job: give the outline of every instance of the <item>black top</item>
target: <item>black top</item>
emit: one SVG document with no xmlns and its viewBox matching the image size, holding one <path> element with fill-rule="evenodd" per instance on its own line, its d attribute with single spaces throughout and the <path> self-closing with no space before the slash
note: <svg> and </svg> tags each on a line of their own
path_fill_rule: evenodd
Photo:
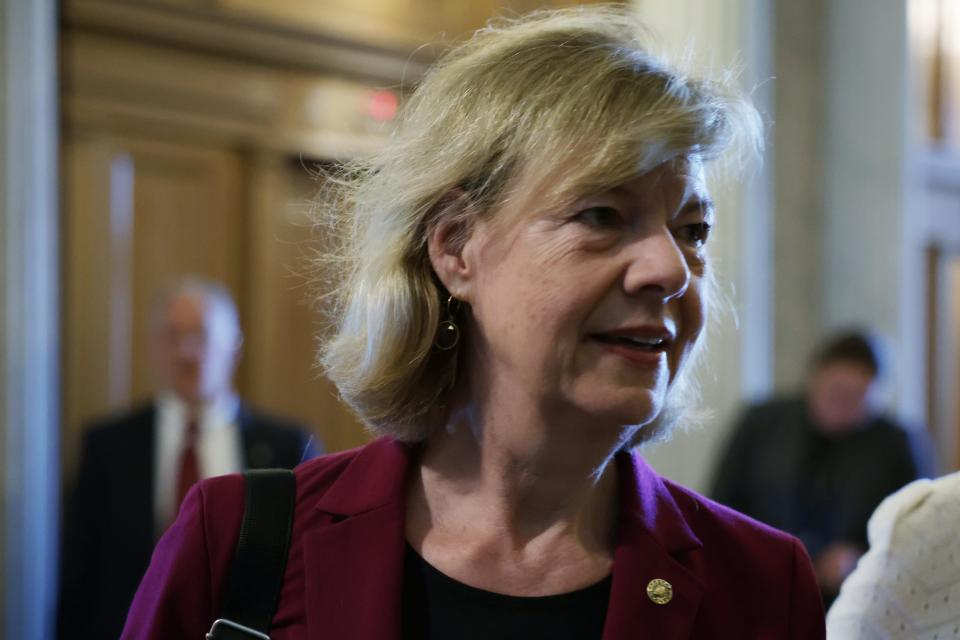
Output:
<svg viewBox="0 0 960 640">
<path fill-rule="evenodd" d="M 461 583 L 447 576 L 429 564 L 408 544 L 404 567 L 403 604 L 403 640 L 554 640 L 599 640 L 602 636 L 612 580 L 610 576 L 587 588 L 564 594 L 534 597 L 510 596 L 482 590 Z"/>
</svg>

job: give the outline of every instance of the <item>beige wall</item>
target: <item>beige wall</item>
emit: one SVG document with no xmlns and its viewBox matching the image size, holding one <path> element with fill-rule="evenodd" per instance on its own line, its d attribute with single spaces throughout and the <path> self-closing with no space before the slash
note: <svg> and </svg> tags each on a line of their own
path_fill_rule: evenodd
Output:
<svg viewBox="0 0 960 640">
<path fill-rule="evenodd" d="M 802 3 L 779 0 L 775 4 L 776 46 L 774 50 L 775 79 L 771 80 L 776 96 L 772 113 L 775 124 L 771 132 L 772 161 L 768 168 L 774 179 L 774 221 L 772 239 L 775 258 L 773 272 L 774 378 L 776 390 L 783 393 L 793 392 L 803 384 L 806 362 L 822 333 L 824 260 L 823 231 L 825 227 L 825 138 L 823 128 L 826 117 L 826 72 L 828 57 L 826 28 L 827 0 L 809 0 Z"/>
</svg>

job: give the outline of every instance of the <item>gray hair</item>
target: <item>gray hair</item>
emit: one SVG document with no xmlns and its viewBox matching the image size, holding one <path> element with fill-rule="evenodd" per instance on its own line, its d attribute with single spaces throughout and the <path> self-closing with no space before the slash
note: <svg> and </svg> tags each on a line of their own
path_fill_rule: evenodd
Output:
<svg viewBox="0 0 960 640">
<path fill-rule="evenodd" d="M 209 304 L 211 309 L 218 313 L 224 324 L 224 328 L 231 333 L 237 344 L 242 343 L 242 334 L 237 307 L 227 287 L 220 282 L 194 275 L 186 275 L 175 280 L 160 290 L 155 297 L 150 312 L 150 320 L 151 328 L 155 329 L 159 327 L 165 312 L 172 300 L 184 296 L 197 297 Z"/>
</svg>

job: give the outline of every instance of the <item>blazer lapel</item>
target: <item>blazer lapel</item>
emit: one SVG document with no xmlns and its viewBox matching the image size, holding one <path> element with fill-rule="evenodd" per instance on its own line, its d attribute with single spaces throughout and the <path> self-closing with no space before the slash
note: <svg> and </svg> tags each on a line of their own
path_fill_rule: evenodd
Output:
<svg viewBox="0 0 960 640">
<path fill-rule="evenodd" d="M 400 640 L 403 570 L 405 543 L 405 506 L 404 491 L 412 453 L 408 446 L 382 438 L 364 449 L 320 500 L 317 507 L 320 524 L 304 534 L 305 590 L 309 638 L 319 640 Z"/>
<path fill-rule="evenodd" d="M 705 586 L 681 563 L 685 554 L 703 545 L 692 531 L 662 479 L 637 455 L 621 454 L 618 459 L 621 482 L 621 508 L 613 570 L 613 580 L 603 640 L 635 640 L 639 638 L 678 639 L 689 638 Z"/>
</svg>

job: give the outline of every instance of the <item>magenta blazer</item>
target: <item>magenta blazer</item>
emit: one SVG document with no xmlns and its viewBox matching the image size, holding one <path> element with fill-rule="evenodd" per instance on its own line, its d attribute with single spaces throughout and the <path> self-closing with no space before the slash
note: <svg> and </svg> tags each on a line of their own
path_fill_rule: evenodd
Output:
<svg viewBox="0 0 960 640">
<path fill-rule="evenodd" d="M 821 639 L 825 637 L 822 603 L 807 555 L 798 540 L 719 505 L 659 476 L 636 454 L 617 455 L 621 480 L 621 503 L 611 596 L 602 640 L 703 638 L 712 640 Z M 297 495 L 289 561 L 271 636 L 272 640 L 401 640 L 401 598 L 405 536 L 404 488 L 415 459 L 415 448 L 383 437 L 362 448 L 317 458 L 296 468 Z M 242 475 L 230 475 L 203 481 L 189 493 L 174 524 L 160 540 L 128 615 L 122 640 L 201 639 L 217 616 L 242 517 L 244 494 Z M 648 594 L 648 585 L 657 578 L 673 586 L 670 602 L 658 604 Z"/>
</svg>

